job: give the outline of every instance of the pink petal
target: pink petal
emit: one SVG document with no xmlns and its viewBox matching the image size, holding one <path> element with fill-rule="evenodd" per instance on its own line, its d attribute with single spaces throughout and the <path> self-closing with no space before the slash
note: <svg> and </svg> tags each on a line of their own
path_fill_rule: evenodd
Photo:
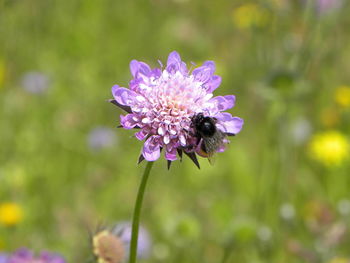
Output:
<svg viewBox="0 0 350 263">
<path fill-rule="evenodd" d="M 222 113 L 221 113 L 215 116 L 219 121 L 218 126 L 224 132 L 234 134 L 236 134 L 240 132 L 244 123 L 243 119 L 242 119 L 238 117 L 231 117 L 233 116 L 229 113 L 226 112 Z"/>
<path fill-rule="evenodd" d="M 209 68 L 210 68 L 210 69 L 212 73 L 212 75 L 215 71 L 215 63 L 212 61 L 205 61 L 203 65 L 204 66 L 205 66 Z"/>
<path fill-rule="evenodd" d="M 143 148 L 142 153 L 144 157 L 147 161 L 156 161 L 160 156 L 160 146 L 157 140 L 156 141 L 156 136 L 152 136 L 144 143 L 144 147 Z"/>
<path fill-rule="evenodd" d="M 139 140 L 141 141 L 145 139 L 144 138 L 147 136 L 147 133 L 146 133 L 142 130 L 140 131 L 135 133 L 135 137 Z"/>
<path fill-rule="evenodd" d="M 166 150 L 165 154 L 165 158 L 170 161 L 174 161 L 177 160 L 177 153 L 176 148 L 172 148 L 171 150 Z"/>
<path fill-rule="evenodd" d="M 170 152 L 165 152 L 165 159 L 170 160 L 168 161 L 173 161 L 177 160 L 176 151 L 174 152 L 176 153 Z"/>
<path fill-rule="evenodd" d="M 213 73 L 212 72 L 211 68 L 206 66 L 201 66 L 201 67 L 194 69 L 192 73 L 195 79 L 201 82 L 206 83 L 211 77 Z"/>
<path fill-rule="evenodd" d="M 212 93 L 214 90 L 220 86 L 222 80 L 220 76 L 215 75 L 211 77 L 210 82 L 209 80 L 206 84 L 207 90 L 208 93 Z"/>
<path fill-rule="evenodd" d="M 181 62 L 181 58 L 179 54 L 177 53 L 179 52 L 174 51 L 170 53 L 168 57 L 167 64 L 167 66 L 174 64 L 180 64 Z"/>
<path fill-rule="evenodd" d="M 134 103 L 135 99 L 138 95 L 138 94 L 133 91 L 130 90 L 122 87 L 117 86 L 119 85 L 114 85 L 112 88 L 112 93 L 115 99 L 119 104 L 123 105 L 130 106 Z"/>
<path fill-rule="evenodd" d="M 179 54 L 175 51 L 174 51 L 170 53 L 168 57 L 166 70 L 169 72 L 174 73 L 177 71 L 180 71 L 183 75 L 187 74 L 187 70 L 188 71 L 185 63 L 181 61 L 181 58 Z"/>
<path fill-rule="evenodd" d="M 140 73 L 147 76 L 151 73 L 151 69 L 146 63 L 135 60 L 132 60 L 130 63 L 130 70 L 134 78 L 135 77 L 136 77 L 138 73 Z"/>
<path fill-rule="evenodd" d="M 122 127 L 126 129 L 131 129 L 135 127 L 138 123 L 133 119 L 134 115 L 135 114 L 127 114 L 126 116 L 120 115 L 121 123 Z"/>
<path fill-rule="evenodd" d="M 235 102 L 235 96 L 233 95 L 229 95 L 225 96 L 218 96 L 213 98 L 208 102 L 213 103 L 214 103 L 218 111 L 224 111 L 233 107 Z"/>
</svg>

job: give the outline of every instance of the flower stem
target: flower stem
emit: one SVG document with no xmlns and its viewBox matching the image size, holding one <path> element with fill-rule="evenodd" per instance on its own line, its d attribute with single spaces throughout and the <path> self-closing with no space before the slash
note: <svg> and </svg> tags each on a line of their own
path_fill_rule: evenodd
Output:
<svg viewBox="0 0 350 263">
<path fill-rule="evenodd" d="M 224 251 L 224 253 L 222 258 L 221 263 L 226 263 L 230 257 L 233 249 L 233 240 L 232 240 L 225 246 Z"/>
<path fill-rule="evenodd" d="M 147 164 L 142 177 L 138 192 L 136 201 L 133 215 L 132 230 L 130 249 L 129 263 L 135 263 L 136 261 L 137 254 L 138 236 L 139 224 L 143 198 L 146 186 L 149 175 L 154 162 L 147 162 Z"/>
</svg>

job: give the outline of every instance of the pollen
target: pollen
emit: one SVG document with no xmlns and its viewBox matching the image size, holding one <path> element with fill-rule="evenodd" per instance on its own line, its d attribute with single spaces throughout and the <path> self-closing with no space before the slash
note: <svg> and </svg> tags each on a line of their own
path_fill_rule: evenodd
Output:
<svg viewBox="0 0 350 263">
<path fill-rule="evenodd" d="M 7 202 L 0 204 L 0 223 L 7 226 L 12 226 L 16 225 L 22 221 L 23 217 L 23 213 L 22 209 L 18 204 L 11 202 Z"/>
</svg>

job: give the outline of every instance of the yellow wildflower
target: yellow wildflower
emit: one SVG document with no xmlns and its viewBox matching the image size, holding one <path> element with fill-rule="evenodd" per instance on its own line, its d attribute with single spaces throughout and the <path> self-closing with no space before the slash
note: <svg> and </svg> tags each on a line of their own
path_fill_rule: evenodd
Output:
<svg viewBox="0 0 350 263">
<path fill-rule="evenodd" d="M 348 86 L 339 86 L 335 91 L 335 93 L 334 98 L 336 103 L 342 107 L 346 108 L 350 107 L 350 87 Z"/>
<path fill-rule="evenodd" d="M 0 203 L 0 223 L 7 226 L 13 226 L 17 224 L 22 221 L 23 216 L 23 212 L 21 207 L 18 204 L 11 202 Z"/>
<path fill-rule="evenodd" d="M 329 131 L 317 134 L 312 138 L 310 145 L 310 152 L 312 157 L 328 166 L 337 165 L 341 164 L 345 160 L 349 157 L 349 153 L 350 147 L 348 140 L 343 134 L 337 131 Z"/>
<path fill-rule="evenodd" d="M 346 258 L 342 257 L 334 257 L 336 258 L 332 258 L 329 262 L 330 263 L 350 263 L 350 260 Z"/>
<path fill-rule="evenodd" d="M 268 12 L 263 8 L 256 4 L 250 3 L 241 6 L 233 10 L 232 15 L 232 19 L 234 24 L 240 29 L 248 29 L 252 27 L 262 27 L 266 25 L 268 21 L 269 17 Z"/>
</svg>

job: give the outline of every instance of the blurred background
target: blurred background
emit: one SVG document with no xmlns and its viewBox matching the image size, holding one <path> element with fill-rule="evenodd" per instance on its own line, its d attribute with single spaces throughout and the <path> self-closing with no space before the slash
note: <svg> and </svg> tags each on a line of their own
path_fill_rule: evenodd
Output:
<svg viewBox="0 0 350 263">
<path fill-rule="evenodd" d="M 145 164 L 136 164 L 142 144 L 131 137 L 133 132 L 116 128 L 122 112 L 110 103 L 112 84 L 127 86 L 130 79 L 129 60 L 138 59 L 156 67 L 158 58 L 165 63 L 169 53 L 176 49 L 189 66 L 191 61 L 199 65 L 206 60 L 215 60 L 218 73 L 224 79 L 214 95 L 236 94 L 237 102 L 231 113 L 246 120 L 242 132 L 232 139 L 228 151 L 217 155 L 213 167 L 204 159 L 199 160 L 202 167 L 199 171 L 188 158 L 174 163 L 168 172 L 165 160 L 157 160 L 150 178 L 143 207 L 142 224 L 149 231 L 153 244 L 149 259 L 143 262 L 326 262 L 339 263 L 350 262 L 350 220 L 349 134 L 350 106 L 350 6 L 348 0 L 214 0 L 144 0 L 136 1 L 0 0 L 0 251 L 11 252 L 20 247 L 28 247 L 36 251 L 47 250 L 59 252 L 70 262 L 85 262 L 92 256 L 89 235 L 98 225 L 131 220 L 139 180 Z"/>
</svg>

